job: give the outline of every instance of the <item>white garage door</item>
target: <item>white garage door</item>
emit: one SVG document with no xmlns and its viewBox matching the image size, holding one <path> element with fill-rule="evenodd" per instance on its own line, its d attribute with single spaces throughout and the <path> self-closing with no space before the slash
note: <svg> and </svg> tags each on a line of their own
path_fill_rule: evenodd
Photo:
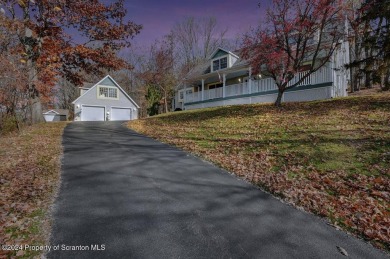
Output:
<svg viewBox="0 0 390 259">
<path fill-rule="evenodd" d="M 111 119 L 112 121 L 123 120 L 131 120 L 131 108 L 114 108 L 114 106 L 111 110 Z"/>
<path fill-rule="evenodd" d="M 105 107 L 97 106 L 82 106 L 81 116 L 81 120 L 84 121 L 104 121 L 105 119 Z"/>
</svg>

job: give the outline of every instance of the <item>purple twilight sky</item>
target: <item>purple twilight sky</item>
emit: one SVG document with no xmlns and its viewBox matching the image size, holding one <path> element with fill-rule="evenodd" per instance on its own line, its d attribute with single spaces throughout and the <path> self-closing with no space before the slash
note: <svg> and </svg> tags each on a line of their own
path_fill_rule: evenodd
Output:
<svg viewBox="0 0 390 259">
<path fill-rule="evenodd" d="M 128 11 L 128 16 L 130 20 L 143 25 L 141 33 L 135 37 L 134 42 L 139 45 L 147 47 L 157 39 L 169 33 L 174 24 L 179 21 L 188 16 L 201 17 L 213 16 L 217 18 L 217 21 L 221 28 L 228 28 L 228 32 L 227 37 L 234 39 L 236 36 L 245 32 L 251 27 L 255 27 L 264 16 L 265 11 L 269 4 L 270 0 L 179 0 L 125 0 L 125 6 Z M 110 3 L 110 0 L 105 1 Z"/>
</svg>

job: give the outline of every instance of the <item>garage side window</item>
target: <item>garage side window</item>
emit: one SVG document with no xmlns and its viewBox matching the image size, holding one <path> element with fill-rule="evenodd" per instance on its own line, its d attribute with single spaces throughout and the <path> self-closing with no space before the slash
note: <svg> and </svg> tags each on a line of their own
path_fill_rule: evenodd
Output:
<svg viewBox="0 0 390 259">
<path fill-rule="evenodd" d="M 98 88 L 98 98 L 103 99 L 118 99 L 118 89 L 116 87 L 112 87 L 100 86 Z"/>
</svg>

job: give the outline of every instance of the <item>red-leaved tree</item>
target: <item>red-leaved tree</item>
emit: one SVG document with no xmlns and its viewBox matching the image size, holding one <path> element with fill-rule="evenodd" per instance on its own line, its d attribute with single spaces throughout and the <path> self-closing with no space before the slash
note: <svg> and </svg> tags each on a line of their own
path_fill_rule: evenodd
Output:
<svg viewBox="0 0 390 259">
<path fill-rule="evenodd" d="M 118 51 L 125 47 L 130 46 L 130 40 L 140 31 L 141 27 L 126 18 L 126 10 L 123 5 L 124 1 L 120 0 L 107 5 L 103 1 L 97 0 L 84 1 L 80 0 L 0 0 L 0 14 L 12 22 L 23 24 L 23 31 L 18 32 L 19 53 L 21 62 L 25 64 L 28 74 L 25 86 L 29 94 L 29 102 L 31 110 L 31 122 L 35 123 L 43 120 L 41 102 L 49 97 L 56 82 L 61 77 L 65 78 L 76 85 L 80 85 L 83 81 L 83 74 L 98 73 L 103 69 L 119 69 L 129 67 L 128 63 L 117 55 Z"/>
<path fill-rule="evenodd" d="M 287 89 L 292 88 L 298 85 L 313 73 L 326 64 L 331 58 L 333 53 L 344 34 L 344 24 L 341 15 L 341 5 L 339 5 L 338 0 L 273 0 L 272 7 L 268 9 L 266 24 L 251 33 L 245 35 L 242 48 L 242 56 L 249 61 L 255 73 L 260 72 L 265 75 L 273 78 L 278 88 L 278 96 L 275 102 L 275 106 L 280 106 L 283 94 Z M 298 80 L 290 84 L 289 83 L 294 77 L 294 75 L 302 70 L 304 64 L 306 74 Z"/>
</svg>

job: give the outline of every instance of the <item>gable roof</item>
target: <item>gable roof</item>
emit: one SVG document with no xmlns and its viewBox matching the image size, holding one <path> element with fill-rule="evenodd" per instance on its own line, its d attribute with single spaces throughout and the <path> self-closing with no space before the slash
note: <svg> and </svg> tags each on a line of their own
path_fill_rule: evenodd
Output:
<svg viewBox="0 0 390 259">
<path fill-rule="evenodd" d="M 209 58 L 210 60 L 214 58 L 217 53 L 221 51 L 227 53 L 225 54 L 229 54 L 237 58 L 240 58 L 237 55 L 232 52 L 222 48 L 218 47 L 210 56 Z"/>
<path fill-rule="evenodd" d="M 42 113 L 45 114 L 50 114 L 63 115 L 68 116 L 69 114 L 69 110 L 63 109 L 50 109 L 52 110 L 47 110 Z"/>
<path fill-rule="evenodd" d="M 48 111 L 43 112 L 43 114 L 53 114 L 53 113 L 58 115 L 60 113 L 54 110 L 50 110 Z"/>
<path fill-rule="evenodd" d="M 93 90 L 97 86 L 103 83 L 107 82 L 107 80 L 111 80 L 111 81 L 126 97 L 138 108 L 140 108 L 140 106 L 125 92 L 113 78 L 109 75 L 107 75 L 97 83 L 90 88 L 75 100 L 71 103 L 73 104 L 89 92 Z"/>
</svg>

